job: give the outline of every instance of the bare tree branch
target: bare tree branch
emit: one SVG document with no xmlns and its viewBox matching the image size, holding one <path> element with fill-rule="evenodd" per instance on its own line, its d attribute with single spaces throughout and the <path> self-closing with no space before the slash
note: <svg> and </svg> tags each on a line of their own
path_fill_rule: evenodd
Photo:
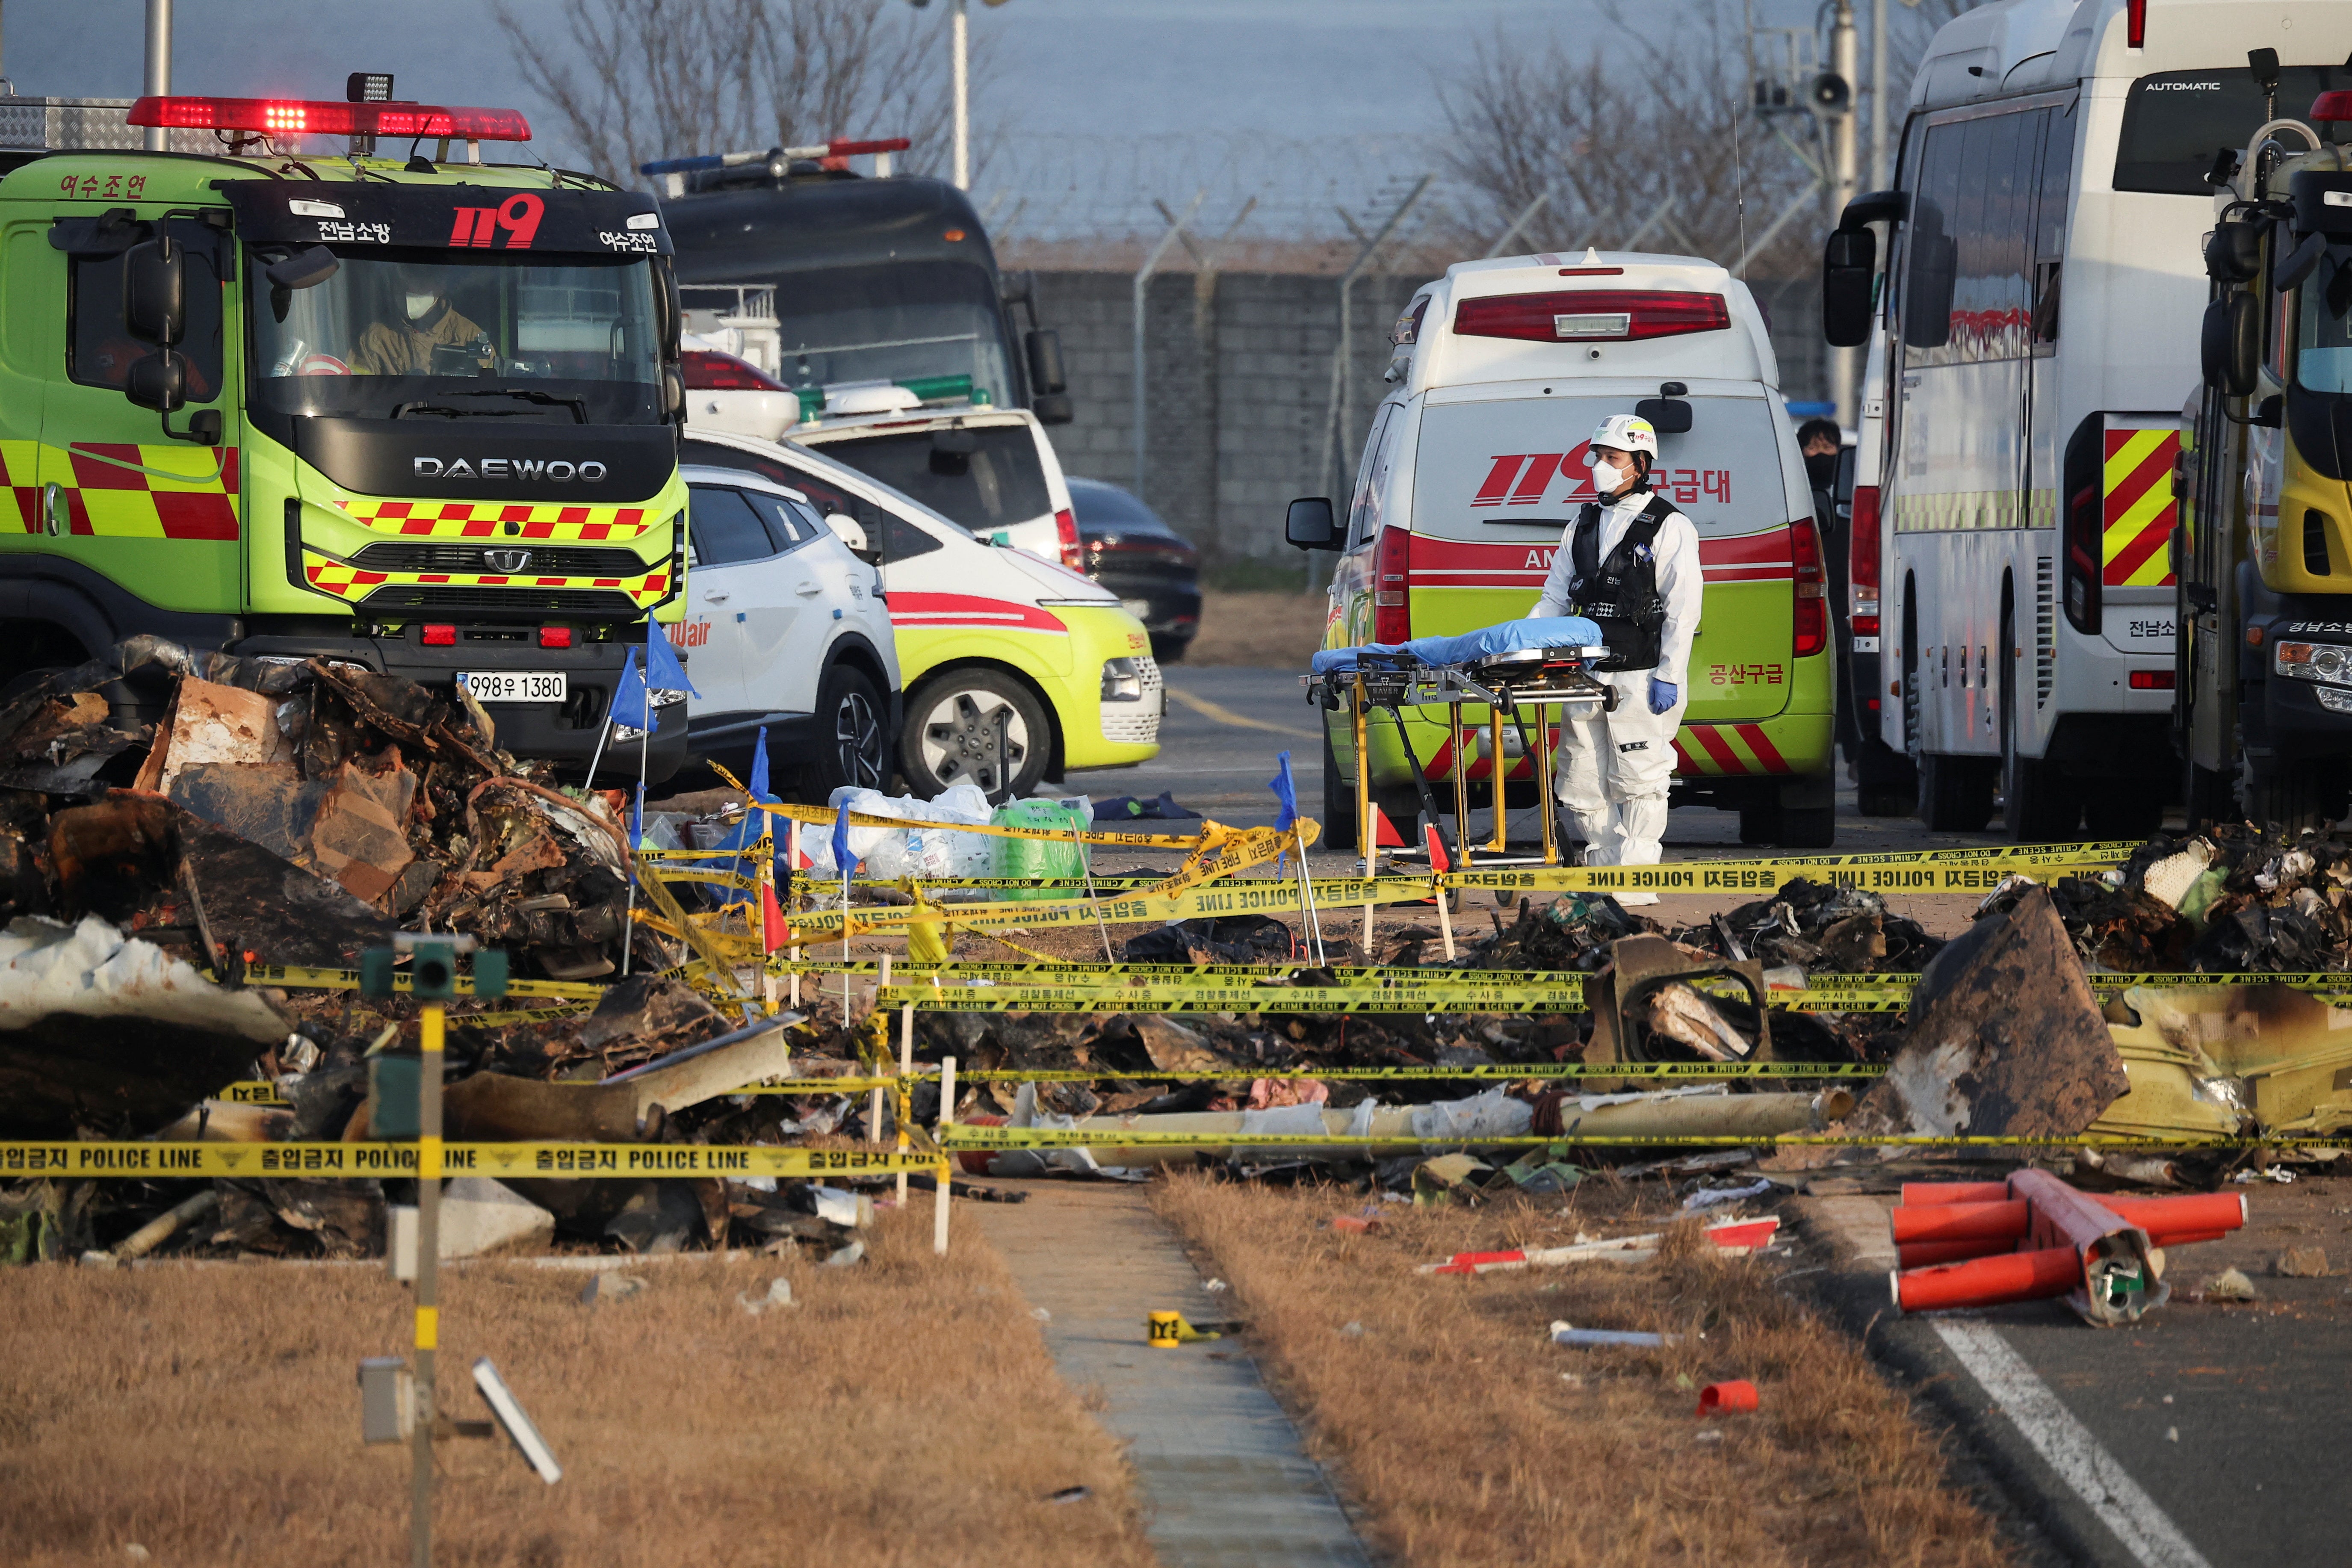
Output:
<svg viewBox="0 0 2352 1568">
<path fill-rule="evenodd" d="M 947 29 L 889 0 L 563 0 L 559 28 L 533 28 L 518 17 L 508 0 L 494 0 L 493 12 L 518 56 L 523 79 L 585 164 L 624 185 L 636 184 L 636 167 L 655 158 L 813 143 L 841 137 L 908 136 L 914 145 L 899 161 L 907 172 L 928 172 L 947 163 L 950 129 Z M 992 73 L 992 39 L 983 35 L 971 42 L 974 99 Z"/>
<path fill-rule="evenodd" d="M 1623 0 L 1601 0 L 1607 45 L 1573 54 L 1555 38 L 1538 47 L 1499 31 L 1477 47 L 1468 68 L 1439 89 L 1454 136 L 1449 171 L 1483 198 L 1473 226 L 1497 237 L 1538 193 L 1550 189 L 1553 199 L 1516 244 L 1529 249 L 1596 244 L 1621 247 L 1671 202 L 1673 221 L 1651 226 L 1644 247 L 1666 248 L 1665 231 L 1679 227 L 1707 256 L 1728 264 L 1741 252 L 1739 198 L 1744 187 L 1746 235 L 1757 237 L 1805 187 L 1811 176 L 1751 112 L 1742 11 L 1729 0 L 1650 0 L 1636 16 Z M 1971 0 L 1928 0 L 1890 34 L 1890 93 L 1904 89 L 1936 27 L 1969 5 Z M 1811 212 L 1787 226 L 1749 269 L 1764 276 L 1801 276 L 1815 267 L 1823 222 Z M 1783 129 L 1810 148 L 1812 126 L 1792 118 Z"/>
</svg>

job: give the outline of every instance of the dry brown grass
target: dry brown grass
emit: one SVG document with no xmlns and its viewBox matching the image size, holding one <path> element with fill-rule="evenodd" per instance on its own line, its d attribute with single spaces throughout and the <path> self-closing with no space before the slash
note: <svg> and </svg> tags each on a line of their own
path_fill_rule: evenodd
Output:
<svg viewBox="0 0 2352 1568">
<path fill-rule="evenodd" d="M 1184 662 L 1191 665 L 1234 666 L 1303 670 L 1322 639 L 1329 604 L 1324 594 L 1303 595 L 1293 592 L 1240 592 L 1204 590 L 1200 629 L 1185 654 Z"/>
<path fill-rule="evenodd" d="M 499 1441 L 442 1444 L 436 1540 L 443 1564 L 923 1564 L 988 1562 L 1098 1567 L 1151 1563 L 1118 1448 L 1058 1378 L 1003 1263 L 967 1228 L 947 1261 L 930 1256 L 928 1201 L 880 1226 L 868 1264 L 848 1270 L 751 1259 L 644 1265 L 645 1291 L 589 1308 L 577 1303 L 585 1275 L 517 1266 L 469 1268 L 445 1279 L 440 1386 L 446 1411 L 464 1419 L 486 1415 L 466 1371 L 476 1354 L 491 1355 L 567 1468 L 559 1485 L 544 1486 Z M 159 1568 L 215 1563 L 268 1568 L 405 1562 L 409 1451 L 359 1443 L 355 1363 L 406 1345 L 409 1294 L 373 1268 L 297 1269 L 257 1265 L 104 1273 L 45 1267 L 0 1273 L 0 1554 L 12 1564 L 123 1563 L 136 1542 Z M 780 1273 L 790 1277 L 799 1307 L 746 1314 L 738 1293 L 762 1294 Z M 1055 1506 L 1045 1496 L 1076 1484 L 1094 1489 L 1090 1500 Z"/>
<path fill-rule="evenodd" d="M 1593 1265 L 1468 1278 L 1418 1276 L 1412 1266 L 1459 1251 L 1560 1244 L 1581 1224 L 1591 1234 L 1627 1234 L 1600 1218 L 1632 1220 L 1625 1192 L 1588 1182 L 1571 1213 L 1557 1198 L 1472 1210 L 1387 1208 L 1380 1233 L 1347 1237 L 1319 1226 L 1363 1201 L 1334 1191 L 1270 1189 L 1183 1177 L 1157 1186 L 1156 1203 L 1234 1285 L 1252 1335 L 1317 1447 L 1363 1508 L 1377 1544 L 1411 1568 L 1475 1564 L 1998 1564 L 2007 1560 L 1987 1519 L 1946 1483 L 1937 1449 L 1851 1343 L 1772 1283 L 1773 1264 L 1726 1258 L 1683 1232 L 1654 1267 Z M 1664 1351 L 1563 1349 L 1549 1342 L 1548 1324 L 1559 1318 L 1581 1327 L 1658 1330 L 1687 1336 Z M 1762 1397 L 1758 1414 L 1696 1418 L 1697 1387 L 1731 1377 L 1754 1381 Z"/>
</svg>

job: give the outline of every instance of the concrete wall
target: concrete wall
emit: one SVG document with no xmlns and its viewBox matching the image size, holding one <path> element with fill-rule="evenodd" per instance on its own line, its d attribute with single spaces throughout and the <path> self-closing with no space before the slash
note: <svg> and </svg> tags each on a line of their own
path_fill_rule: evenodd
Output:
<svg viewBox="0 0 2352 1568">
<path fill-rule="evenodd" d="M 1146 500 L 1213 562 L 1255 557 L 1284 562 L 1298 560 L 1281 542 L 1283 510 L 1292 496 L 1343 492 L 1351 479 L 1371 412 L 1386 390 L 1387 333 L 1425 273 L 1367 276 L 1354 285 L 1349 416 L 1338 453 L 1318 475 L 1339 329 L 1338 279 L 1310 273 L 1169 273 L 1151 279 L 1145 302 L 1146 458 L 1140 489 Z M 1050 433 L 1067 472 L 1137 489 L 1132 279 L 1127 273 L 1043 270 L 1035 275 L 1040 321 L 1060 331 L 1076 418 Z M 1808 400 L 1824 396 L 1825 373 L 1815 280 L 1773 281 L 1750 282 L 1770 321 L 1787 396 Z"/>
</svg>

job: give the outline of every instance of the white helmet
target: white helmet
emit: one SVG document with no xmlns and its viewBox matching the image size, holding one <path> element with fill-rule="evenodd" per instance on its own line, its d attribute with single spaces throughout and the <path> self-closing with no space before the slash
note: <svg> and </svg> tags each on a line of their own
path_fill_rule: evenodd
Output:
<svg viewBox="0 0 2352 1568">
<path fill-rule="evenodd" d="M 1633 415 L 1618 415 L 1608 417 L 1595 429 L 1591 439 L 1591 447 L 1607 447 L 1629 452 L 1646 452 L 1654 462 L 1659 451 L 1654 428 L 1647 419 Z M 1588 449 L 1587 463 L 1592 461 Z"/>
</svg>

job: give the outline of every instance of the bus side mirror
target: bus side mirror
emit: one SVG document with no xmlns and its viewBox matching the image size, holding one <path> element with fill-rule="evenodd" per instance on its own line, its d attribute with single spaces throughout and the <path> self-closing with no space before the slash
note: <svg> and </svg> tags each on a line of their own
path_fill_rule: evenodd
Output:
<svg viewBox="0 0 2352 1568">
<path fill-rule="evenodd" d="M 2229 396 L 2245 396 L 2256 390 L 2261 345 L 2262 317 L 2259 302 L 2251 292 L 2236 291 L 2208 305 L 2200 332 L 2200 356 L 2203 377 L 2209 386 Z"/>
<path fill-rule="evenodd" d="M 1832 345 L 1843 347 L 1862 345 L 1869 340 L 1877 245 L 1874 232 L 1864 229 L 1833 231 L 1825 245 L 1823 270 L 1823 318 L 1825 336 Z"/>
<path fill-rule="evenodd" d="M 132 362 L 127 369 L 123 394 L 133 405 L 167 415 L 182 407 L 186 402 L 186 359 L 170 348 L 161 348 Z"/>
<path fill-rule="evenodd" d="M 1293 547 L 1307 551 L 1338 549 L 1338 531 L 1332 502 L 1327 498 L 1297 498 L 1289 503 L 1286 517 L 1286 539 Z"/>
<path fill-rule="evenodd" d="M 165 348 L 174 347 L 184 337 L 186 321 L 186 277 L 183 248 L 165 235 L 130 248 L 125 254 L 123 274 L 123 313 L 127 330 L 137 340 Z"/>
<path fill-rule="evenodd" d="M 1025 335 L 1024 343 L 1032 389 L 1031 410 L 1042 425 L 1062 425 L 1073 422 L 1075 403 L 1067 394 L 1066 374 L 1057 331 L 1032 329 Z"/>
<path fill-rule="evenodd" d="M 1026 356 L 1034 391 L 1045 394 L 1059 394 L 1068 390 L 1058 331 L 1033 329 L 1025 334 Z"/>
</svg>

